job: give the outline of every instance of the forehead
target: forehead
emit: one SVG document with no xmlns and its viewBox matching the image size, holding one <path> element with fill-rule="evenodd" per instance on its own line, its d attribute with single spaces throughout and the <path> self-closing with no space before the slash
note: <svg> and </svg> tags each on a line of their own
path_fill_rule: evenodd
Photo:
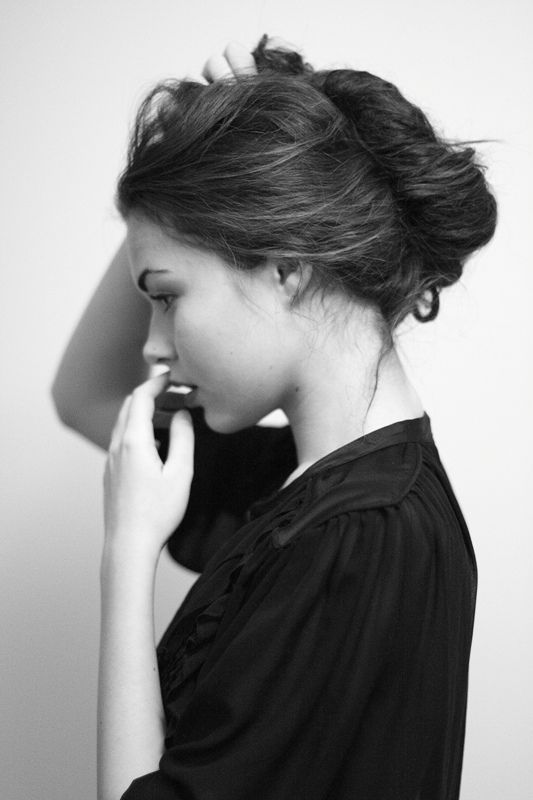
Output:
<svg viewBox="0 0 533 800">
<path fill-rule="evenodd" d="M 227 281 L 231 280 L 231 271 L 226 263 L 217 255 L 186 240 L 171 236 L 156 224 L 139 217 L 132 216 L 127 222 L 126 246 L 133 279 L 137 282 L 148 279 L 151 274 L 177 278 L 181 280 L 193 280 L 198 281 L 215 279 Z"/>
<path fill-rule="evenodd" d="M 140 266 L 143 260 L 154 259 L 166 259 L 169 263 L 192 254 L 193 247 L 185 242 L 169 236 L 161 227 L 145 219 L 133 216 L 127 220 L 127 228 L 126 245 L 133 267 Z M 145 263 L 145 268 L 150 266 Z"/>
</svg>

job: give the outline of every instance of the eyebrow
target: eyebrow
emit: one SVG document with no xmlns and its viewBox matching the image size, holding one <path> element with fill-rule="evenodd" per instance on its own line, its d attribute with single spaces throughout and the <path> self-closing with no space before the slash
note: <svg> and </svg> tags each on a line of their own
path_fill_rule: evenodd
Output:
<svg viewBox="0 0 533 800">
<path fill-rule="evenodd" d="M 171 271 L 162 269 L 158 270 L 150 269 L 145 269 L 141 274 L 138 279 L 137 284 L 139 289 L 144 293 L 148 293 L 148 289 L 146 285 L 146 279 L 149 274 L 159 274 L 168 273 Z"/>
</svg>

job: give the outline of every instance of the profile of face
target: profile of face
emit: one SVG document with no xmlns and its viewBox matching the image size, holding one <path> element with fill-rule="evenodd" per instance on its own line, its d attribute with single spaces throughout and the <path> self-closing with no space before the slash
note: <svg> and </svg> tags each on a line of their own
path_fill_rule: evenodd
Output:
<svg viewBox="0 0 533 800">
<path fill-rule="evenodd" d="M 296 278 L 288 276 L 272 264 L 247 272 L 235 270 L 216 254 L 170 237 L 158 225 L 133 214 L 127 221 L 127 243 L 132 279 L 152 306 L 150 327 L 143 353 L 147 363 L 169 366 L 171 381 L 196 387 L 188 402 L 188 406 L 202 406 L 206 422 L 215 431 L 228 433 L 253 425 L 276 408 L 285 408 L 298 388 L 295 367 L 301 358 L 302 331 L 290 303 Z"/>
</svg>

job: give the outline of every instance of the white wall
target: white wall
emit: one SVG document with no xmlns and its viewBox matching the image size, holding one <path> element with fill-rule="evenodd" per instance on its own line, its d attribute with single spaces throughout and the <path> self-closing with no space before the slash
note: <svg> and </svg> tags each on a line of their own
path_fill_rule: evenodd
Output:
<svg viewBox="0 0 533 800">
<path fill-rule="evenodd" d="M 482 147 L 500 204 L 500 223 L 494 242 L 471 261 L 461 284 L 444 294 L 442 312 L 435 324 L 414 327 L 402 337 L 402 351 L 432 419 L 435 437 L 468 521 L 477 552 L 480 580 L 473 652 L 462 800 L 525 800 L 533 795 L 531 769 L 532 691 L 531 687 L 532 443 L 531 307 L 532 271 L 530 239 L 532 16 L 529 0 L 450 0 L 441 4 L 411 0 L 330 0 L 326 4 L 288 0 L 200 0 L 188 3 L 169 0 L 4 0 L 0 51 L 2 62 L 1 235 L 2 449 L 2 530 L 0 560 L 2 596 L 2 758 L 0 795 L 6 800 L 92 800 L 95 796 L 95 707 L 98 634 L 98 569 L 101 540 L 101 481 L 105 455 L 57 423 L 48 393 L 53 374 L 67 338 L 124 232 L 112 206 L 114 183 L 123 160 L 129 124 L 139 99 L 156 79 L 199 72 L 206 57 L 234 38 L 253 46 L 264 31 L 298 43 L 315 66 L 352 65 L 390 79 L 426 110 L 439 129 L 452 138 L 496 138 L 500 142 Z M 194 576 L 164 563 L 158 589 L 158 631 L 162 629 Z"/>
</svg>

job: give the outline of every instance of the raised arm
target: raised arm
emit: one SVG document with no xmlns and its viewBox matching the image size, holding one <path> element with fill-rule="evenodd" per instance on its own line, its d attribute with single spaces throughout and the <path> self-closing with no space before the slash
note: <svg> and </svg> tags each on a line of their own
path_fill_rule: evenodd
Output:
<svg viewBox="0 0 533 800">
<path fill-rule="evenodd" d="M 114 424 L 124 397 L 149 376 L 149 369 L 142 356 L 142 348 L 148 331 L 150 308 L 134 287 L 130 274 L 126 247 L 122 243 L 90 300 L 66 347 L 52 385 L 52 397 L 57 412 L 62 422 L 102 448 L 107 449 Z"/>
<path fill-rule="evenodd" d="M 147 335 L 151 309 L 134 287 L 129 272 L 128 256 L 123 242 L 109 266 L 72 335 L 59 365 L 52 387 L 52 397 L 57 413 L 64 424 L 78 432 L 97 445 L 107 450 L 114 424 L 124 398 L 137 386 L 149 377 L 149 369 L 142 359 L 142 348 Z M 255 72 L 255 62 L 251 53 L 239 43 L 230 42 L 221 56 L 213 56 L 205 64 L 203 76 L 209 82 L 242 72 Z"/>
</svg>

